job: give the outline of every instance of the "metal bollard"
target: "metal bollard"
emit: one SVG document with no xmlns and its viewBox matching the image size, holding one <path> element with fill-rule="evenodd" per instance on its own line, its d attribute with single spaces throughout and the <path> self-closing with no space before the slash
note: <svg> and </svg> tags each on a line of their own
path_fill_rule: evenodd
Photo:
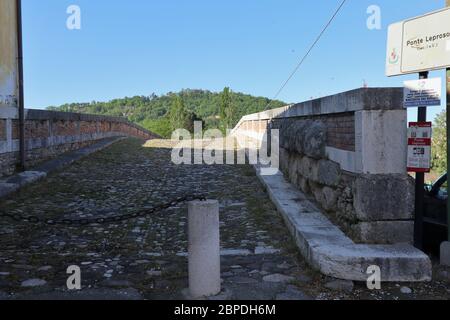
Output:
<svg viewBox="0 0 450 320">
<path fill-rule="evenodd" d="M 189 293 L 193 299 L 218 295 L 221 291 L 220 251 L 219 212 L 219 202 L 214 200 L 206 201 L 193 201 L 188 204 L 188 222 L 189 254 Z"/>
</svg>

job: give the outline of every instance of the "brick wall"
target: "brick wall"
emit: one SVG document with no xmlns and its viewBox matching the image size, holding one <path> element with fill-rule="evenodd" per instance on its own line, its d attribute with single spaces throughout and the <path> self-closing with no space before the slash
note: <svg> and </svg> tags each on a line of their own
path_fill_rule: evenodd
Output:
<svg viewBox="0 0 450 320">
<path fill-rule="evenodd" d="M 25 130 L 27 157 L 27 165 L 32 166 L 38 163 L 68 151 L 75 150 L 94 143 L 99 140 L 116 136 L 129 136 L 144 139 L 149 139 L 158 138 L 156 135 L 122 118 L 91 115 L 45 111 L 41 110 L 26 110 L 26 117 Z M 19 120 L 8 118 L 0 119 L 0 177 L 14 173 L 19 159 Z"/>
<path fill-rule="evenodd" d="M 324 122 L 327 128 L 327 146 L 342 150 L 349 151 L 355 151 L 355 116 L 352 112 L 348 114 L 326 116 L 322 117 L 318 117 L 318 120 Z"/>
</svg>

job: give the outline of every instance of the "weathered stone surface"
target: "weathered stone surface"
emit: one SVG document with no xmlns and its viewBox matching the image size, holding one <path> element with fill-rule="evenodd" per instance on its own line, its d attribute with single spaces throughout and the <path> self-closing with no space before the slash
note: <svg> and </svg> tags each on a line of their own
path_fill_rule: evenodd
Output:
<svg viewBox="0 0 450 320">
<path fill-rule="evenodd" d="M 118 288 L 128 288 L 132 286 L 132 283 L 126 280 L 107 280 L 102 283 L 102 284 L 107 287 Z"/>
<path fill-rule="evenodd" d="M 115 301 L 122 300 L 142 300 L 143 298 L 139 291 L 133 288 L 126 288 L 122 289 L 113 290 L 109 289 L 84 289 L 80 291 L 76 290 L 72 291 L 56 292 L 43 293 L 35 294 L 31 293 L 22 295 L 18 295 L 13 298 L 15 299 L 22 300 L 63 300 L 100 301 L 107 301 L 111 300 Z"/>
<path fill-rule="evenodd" d="M 282 289 L 283 285 L 278 283 L 262 282 L 263 283 L 249 284 L 224 284 L 224 287 L 232 293 L 232 299 L 237 300 L 247 300 L 251 301 L 262 300 L 273 300 L 276 296 Z"/>
<path fill-rule="evenodd" d="M 280 145 L 280 151 L 283 150 L 287 151 L 288 150 L 291 148 L 290 143 L 290 138 L 287 133 L 286 126 L 280 126 L 276 129 L 280 130 L 280 141 L 279 139 Z"/>
<path fill-rule="evenodd" d="M 307 179 L 314 181 L 312 182 L 317 182 L 318 180 L 318 170 L 317 161 L 311 158 L 307 157 L 303 157 L 300 162 L 299 165 L 299 173 L 304 177 Z"/>
<path fill-rule="evenodd" d="M 340 180 L 341 170 L 340 165 L 332 161 L 324 160 L 320 160 L 317 165 L 318 165 L 317 174 L 317 182 L 327 186 L 332 186 L 334 187 L 338 185 Z"/>
<path fill-rule="evenodd" d="M 305 132 L 304 143 L 304 154 L 312 158 L 316 159 L 320 159 L 325 158 L 326 154 L 325 150 L 326 146 L 326 127 L 324 123 L 316 121 L 309 126 Z"/>
<path fill-rule="evenodd" d="M 328 211 L 333 211 L 336 209 L 337 201 L 337 195 L 336 191 L 329 187 L 324 187 L 322 190 L 322 197 L 323 201 L 321 203 L 324 209 Z"/>
<path fill-rule="evenodd" d="M 287 150 L 293 151 L 301 155 L 305 155 L 315 159 L 320 159 L 325 157 L 326 137 L 326 128 L 325 124 L 319 121 L 307 120 L 299 120 L 292 122 L 281 130 L 280 135 L 280 143 L 281 147 Z"/>
<path fill-rule="evenodd" d="M 336 191 L 329 187 L 323 187 L 320 185 L 316 183 L 314 183 L 310 181 L 309 185 L 311 189 L 315 199 L 319 204 L 325 211 L 333 211 L 336 209 L 338 196 Z"/>
<path fill-rule="evenodd" d="M 413 240 L 414 226 L 414 221 L 377 221 L 375 222 L 361 222 L 353 226 L 352 231 L 356 238 L 363 243 L 391 244 L 402 243 L 408 243 L 412 244 Z"/>
<path fill-rule="evenodd" d="M 0 300 L 6 300 L 10 298 L 10 297 L 7 293 L 3 292 L 0 291 Z"/>
<path fill-rule="evenodd" d="M 26 171 L 19 174 L 18 175 L 21 179 L 20 184 L 23 185 L 30 184 L 45 178 L 48 175 L 44 172 L 36 171 Z"/>
<path fill-rule="evenodd" d="M 289 158 L 289 165 L 288 170 L 289 180 L 294 182 L 298 180 L 299 173 L 299 167 L 301 159 L 301 158 L 299 155 L 295 154 L 291 154 Z"/>
<path fill-rule="evenodd" d="M 364 110 L 375 110 L 379 109 L 386 110 L 396 110 L 401 109 L 403 98 L 403 94 L 400 88 L 365 88 L 362 95 L 363 99 L 363 104 Z"/>
<path fill-rule="evenodd" d="M 305 135 L 306 128 L 311 124 L 311 121 L 305 120 L 307 121 L 295 121 L 291 122 L 281 129 L 280 133 L 281 137 L 281 146 L 288 150 L 294 151 L 301 155 L 304 154 L 304 147 L 303 143 Z"/>
<path fill-rule="evenodd" d="M 257 279 L 246 277 L 235 276 L 237 277 L 231 277 L 226 280 L 230 282 L 230 283 L 241 284 L 253 284 L 258 283 Z"/>
<path fill-rule="evenodd" d="M 252 252 L 250 250 L 246 249 L 224 249 L 220 251 L 221 256 L 247 256 L 252 254 Z"/>
<path fill-rule="evenodd" d="M 354 211 L 353 200 L 353 193 L 351 188 L 347 186 L 346 188 L 340 189 L 340 193 L 338 197 L 337 206 L 337 212 L 340 217 L 346 221 L 349 221 L 356 220 L 355 209 Z"/>
<path fill-rule="evenodd" d="M 219 294 L 215 296 L 206 298 L 206 300 L 211 301 L 222 301 L 231 300 L 232 296 L 232 295 L 231 291 L 224 289 L 226 290 L 221 290 L 223 291 Z"/>
<path fill-rule="evenodd" d="M 393 220 L 399 220 L 412 219 L 414 210 L 414 187 L 412 179 L 408 175 L 362 175 L 356 179 L 354 189 L 354 206 L 357 217 L 362 221 Z"/>
<path fill-rule="evenodd" d="M 434 274 L 437 280 L 443 281 L 450 282 L 450 274 L 449 270 L 440 270 Z"/>
<path fill-rule="evenodd" d="M 284 172 L 288 172 L 289 168 L 289 154 L 288 150 L 282 147 L 280 147 L 280 169 Z"/>
<path fill-rule="evenodd" d="M 288 286 L 285 292 L 281 293 L 276 296 L 276 300 L 286 301 L 293 300 L 291 301 L 311 300 L 311 298 L 307 295 L 294 286 Z"/>
<path fill-rule="evenodd" d="M 295 278 L 288 276 L 287 276 L 280 274 L 271 274 L 273 275 L 268 275 L 264 277 L 263 276 L 263 281 L 268 282 L 283 283 L 287 283 L 292 281 L 296 279 Z"/>
<path fill-rule="evenodd" d="M 0 198 L 6 197 L 8 195 L 16 191 L 20 188 L 20 185 L 16 183 L 0 183 Z"/>
<path fill-rule="evenodd" d="M 53 268 L 52 266 L 44 266 L 40 268 L 39 267 L 38 271 L 45 272 L 51 271 Z"/>
<path fill-rule="evenodd" d="M 400 291 L 402 292 L 400 293 L 407 294 L 412 294 L 412 292 L 413 292 L 411 288 L 407 287 L 401 287 Z"/>
<path fill-rule="evenodd" d="M 422 252 L 409 245 L 358 245 L 354 244 L 345 246 L 329 245 L 320 246 L 315 250 L 314 263 L 324 273 L 330 276 L 340 279 L 358 281 L 367 281 L 367 275 L 365 272 L 371 265 L 378 265 L 381 269 L 381 280 L 384 282 L 427 282 L 431 280 L 432 268 L 430 258 Z"/>
<path fill-rule="evenodd" d="M 152 277 L 158 277 L 162 276 L 162 271 L 160 270 L 149 270 L 145 273 L 148 273 L 146 274 Z"/>
<path fill-rule="evenodd" d="M 23 281 L 21 285 L 23 287 L 37 287 L 46 285 L 48 283 L 44 280 L 40 279 L 31 279 L 29 280 Z"/>
<path fill-rule="evenodd" d="M 388 111 L 359 111 L 355 113 L 356 127 L 355 125 L 356 148 L 361 161 L 357 167 L 356 172 L 368 174 L 395 174 L 406 175 L 407 134 L 407 109 L 402 110 Z"/>
<path fill-rule="evenodd" d="M 267 247 L 262 247 L 260 246 L 255 248 L 255 254 L 258 255 L 266 255 L 275 254 L 280 252 L 280 250 L 278 249 Z"/>
<path fill-rule="evenodd" d="M 300 189 L 302 191 L 306 194 L 309 194 L 310 192 L 309 183 L 308 185 L 308 180 L 300 176 L 298 180 L 297 185 Z"/>
<path fill-rule="evenodd" d="M 331 281 L 326 284 L 325 287 L 331 290 L 339 291 L 343 291 L 348 293 L 352 292 L 354 288 L 354 284 L 353 281 L 339 280 L 333 280 L 335 281 Z"/>
</svg>

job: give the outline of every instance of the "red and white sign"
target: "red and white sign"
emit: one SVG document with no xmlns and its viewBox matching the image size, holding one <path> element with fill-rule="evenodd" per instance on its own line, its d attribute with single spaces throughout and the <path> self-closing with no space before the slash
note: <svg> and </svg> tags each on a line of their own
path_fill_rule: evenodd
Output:
<svg viewBox="0 0 450 320">
<path fill-rule="evenodd" d="M 417 172 L 426 173 L 430 172 L 431 166 L 431 157 L 432 135 L 432 122 L 412 122 L 409 124 L 408 135 L 408 172 Z"/>
</svg>

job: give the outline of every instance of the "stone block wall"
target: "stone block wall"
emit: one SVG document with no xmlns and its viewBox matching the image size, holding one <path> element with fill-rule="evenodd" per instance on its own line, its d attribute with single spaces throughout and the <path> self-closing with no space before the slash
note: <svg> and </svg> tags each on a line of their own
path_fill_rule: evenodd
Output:
<svg viewBox="0 0 450 320">
<path fill-rule="evenodd" d="M 313 199 L 332 221 L 357 242 L 378 244 L 411 242 L 413 237 L 414 187 L 413 179 L 408 176 L 406 166 L 407 112 L 402 108 L 403 94 L 402 88 L 363 88 L 336 95 L 247 116 L 243 118 L 234 130 L 234 134 L 262 141 L 262 135 L 270 129 L 280 129 L 280 169 L 289 181 Z"/>
<path fill-rule="evenodd" d="M 25 137 L 26 137 L 27 165 L 32 166 L 38 163 L 69 151 L 75 150 L 94 143 L 99 140 L 111 137 L 122 136 L 128 136 L 146 139 L 158 138 L 156 135 L 122 118 L 81 114 L 46 111 L 42 110 L 26 110 Z M 19 160 L 19 123 L 16 110 L 0 108 L 0 177 L 9 175 L 14 173 Z"/>
</svg>

